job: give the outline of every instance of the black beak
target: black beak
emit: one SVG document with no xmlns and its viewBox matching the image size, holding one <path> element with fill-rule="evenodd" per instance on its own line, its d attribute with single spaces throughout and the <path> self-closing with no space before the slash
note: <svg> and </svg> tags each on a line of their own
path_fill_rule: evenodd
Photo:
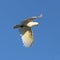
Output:
<svg viewBox="0 0 60 60">
<path fill-rule="evenodd" d="M 20 25 L 16 25 L 12 28 L 17 29 L 15 28 L 20 28 Z"/>
</svg>

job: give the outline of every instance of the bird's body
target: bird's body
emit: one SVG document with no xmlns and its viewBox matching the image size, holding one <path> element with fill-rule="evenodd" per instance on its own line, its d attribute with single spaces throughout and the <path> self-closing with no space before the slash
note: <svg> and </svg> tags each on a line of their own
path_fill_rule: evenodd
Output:
<svg viewBox="0 0 60 60">
<path fill-rule="evenodd" d="M 30 47 L 33 42 L 33 36 L 32 31 L 30 27 L 23 27 L 23 29 L 20 28 L 19 31 L 20 29 L 20 35 L 22 39 L 22 41 L 25 47 Z"/>
<path fill-rule="evenodd" d="M 21 35 L 22 41 L 25 47 L 30 47 L 33 42 L 33 35 L 32 34 L 31 28 L 26 28 L 27 29 L 21 30 L 21 33 L 22 35 Z M 24 30 L 26 30 L 24 31 Z M 27 31 L 25 32 L 25 31 Z M 24 31 L 24 32 L 23 32 Z"/>
<path fill-rule="evenodd" d="M 37 18 L 41 18 L 43 16 L 39 15 L 41 16 L 37 16 L 29 18 L 25 20 L 20 24 L 14 26 L 14 28 L 19 28 L 20 32 L 20 35 L 22 39 L 23 45 L 26 47 L 30 47 L 32 45 L 34 38 L 33 40 L 33 36 L 31 28 L 33 26 L 37 26 L 38 24 L 38 22 L 33 22 L 32 20 L 36 19 Z"/>
</svg>

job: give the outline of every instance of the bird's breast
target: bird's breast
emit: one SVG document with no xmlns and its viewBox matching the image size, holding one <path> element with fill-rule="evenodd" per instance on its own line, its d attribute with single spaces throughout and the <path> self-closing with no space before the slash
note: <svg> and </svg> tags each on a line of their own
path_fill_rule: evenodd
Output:
<svg viewBox="0 0 60 60">
<path fill-rule="evenodd" d="M 31 46 L 33 42 L 33 38 L 32 33 L 31 31 L 26 31 L 22 36 L 22 41 L 25 47 L 30 47 Z"/>
</svg>

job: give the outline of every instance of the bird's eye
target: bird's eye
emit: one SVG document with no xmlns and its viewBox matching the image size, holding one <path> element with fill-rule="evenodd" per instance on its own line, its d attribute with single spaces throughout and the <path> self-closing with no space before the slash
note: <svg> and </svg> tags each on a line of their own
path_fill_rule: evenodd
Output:
<svg viewBox="0 0 60 60">
<path fill-rule="evenodd" d="M 23 25 L 19 26 L 22 28 L 25 26 Z"/>
</svg>

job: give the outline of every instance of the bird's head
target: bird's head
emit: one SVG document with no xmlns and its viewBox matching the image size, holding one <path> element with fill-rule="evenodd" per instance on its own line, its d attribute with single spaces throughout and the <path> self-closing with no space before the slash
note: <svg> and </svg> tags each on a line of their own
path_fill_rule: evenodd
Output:
<svg viewBox="0 0 60 60">
<path fill-rule="evenodd" d="M 23 23 L 22 25 L 18 24 L 19 25 L 16 25 L 13 27 L 14 29 L 19 28 L 23 28 L 24 27 Z"/>
</svg>

